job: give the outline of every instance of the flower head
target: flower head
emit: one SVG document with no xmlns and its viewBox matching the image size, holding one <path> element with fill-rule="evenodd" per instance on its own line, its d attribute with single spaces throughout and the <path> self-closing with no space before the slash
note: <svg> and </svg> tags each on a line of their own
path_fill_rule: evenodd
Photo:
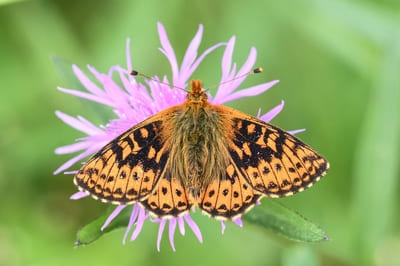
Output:
<svg viewBox="0 0 400 266">
<path fill-rule="evenodd" d="M 110 121 L 103 127 L 99 127 L 80 116 L 76 118 L 56 110 L 56 115 L 67 124 L 84 133 L 85 137 L 78 139 L 76 143 L 55 149 L 56 154 L 80 153 L 60 166 L 54 173 L 76 174 L 77 171 L 65 172 L 76 163 L 99 150 L 110 141 L 136 124 L 166 108 L 184 102 L 186 93 L 180 89 L 187 87 L 188 81 L 191 76 L 205 57 L 217 48 L 224 46 L 225 50 L 222 60 L 222 75 L 216 95 L 208 100 L 213 104 L 222 104 L 239 98 L 257 95 L 267 90 L 279 81 L 276 80 L 249 88 L 236 91 L 246 77 L 245 73 L 250 72 L 254 65 L 256 58 L 256 50 L 253 46 L 245 63 L 240 68 L 231 61 L 236 37 L 232 37 L 227 43 L 219 43 L 209 48 L 198 56 L 198 49 L 203 35 L 203 25 L 199 26 L 197 33 L 189 45 L 181 64 L 179 65 L 163 25 L 159 22 L 158 29 L 161 45 L 160 51 L 167 57 L 172 69 L 172 82 L 165 76 L 161 78 L 155 77 L 150 80 L 145 80 L 144 85 L 129 74 L 132 67 L 130 54 L 129 39 L 126 48 L 127 64 L 127 69 L 117 66 L 112 66 L 108 73 L 99 73 L 93 66 L 88 66 L 89 70 L 102 87 L 100 87 L 90 80 L 77 66 L 73 65 L 73 71 L 88 92 L 59 88 L 60 91 L 104 105 L 108 106 L 114 111 L 116 118 Z M 165 226 L 168 226 L 168 233 L 171 246 L 175 251 L 174 236 L 177 227 L 183 236 L 185 232 L 185 222 L 201 243 L 202 236 L 198 226 L 188 213 L 180 217 L 163 219 L 152 219 L 147 211 L 138 204 L 134 204 L 128 225 L 123 240 L 124 244 L 130 233 L 130 241 L 134 241 L 139 234 L 146 220 L 150 219 L 153 223 L 159 223 L 159 228 L 157 244 L 158 250 Z M 284 102 L 283 102 L 262 116 L 259 111 L 258 118 L 268 122 L 282 110 Z M 124 209 L 127 205 L 118 205 L 103 225 L 102 230 Z M 84 192 L 77 192 L 71 196 L 71 199 L 79 199 L 88 195 Z M 119 75 L 121 86 L 117 84 L 112 78 L 115 73 Z M 240 218 L 233 220 L 238 226 L 242 226 L 242 222 Z M 225 223 L 221 220 L 222 233 L 225 229 Z"/>
</svg>

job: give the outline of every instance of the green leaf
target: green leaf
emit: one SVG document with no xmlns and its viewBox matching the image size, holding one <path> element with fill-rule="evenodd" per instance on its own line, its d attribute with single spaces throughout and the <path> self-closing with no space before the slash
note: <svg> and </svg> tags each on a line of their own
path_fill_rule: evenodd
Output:
<svg viewBox="0 0 400 266">
<path fill-rule="evenodd" d="M 296 212 L 289 209 L 278 203 L 273 200 L 267 200 L 262 203 L 262 205 L 258 206 L 242 217 L 243 219 L 258 226 L 269 230 L 293 240 L 305 242 L 317 242 L 327 240 L 329 239 L 325 232 L 319 226 L 308 220 Z"/>
<path fill-rule="evenodd" d="M 104 230 L 101 230 L 101 228 L 111 213 L 111 209 L 105 214 L 99 217 L 95 220 L 86 225 L 78 231 L 77 235 L 77 239 L 75 245 L 78 246 L 82 245 L 86 245 L 93 242 L 98 239 L 103 235 L 118 228 L 127 226 L 131 212 L 132 212 L 132 206 L 128 206 L 122 210 Z"/>
</svg>

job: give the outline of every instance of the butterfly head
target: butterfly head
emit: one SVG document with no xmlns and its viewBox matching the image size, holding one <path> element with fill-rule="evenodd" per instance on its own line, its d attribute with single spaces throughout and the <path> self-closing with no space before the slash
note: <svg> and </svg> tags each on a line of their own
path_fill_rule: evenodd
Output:
<svg viewBox="0 0 400 266">
<path fill-rule="evenodd" d="M 195 103 L 203 103 L 207 101 L 208 97 L 204 90 L 202 88 L 202 81 L 200 80 L 192 80 L 190 83 L 191 90 L 189 92 L 186 97 L 186 99 L 188 102 Z"/>
</svg>

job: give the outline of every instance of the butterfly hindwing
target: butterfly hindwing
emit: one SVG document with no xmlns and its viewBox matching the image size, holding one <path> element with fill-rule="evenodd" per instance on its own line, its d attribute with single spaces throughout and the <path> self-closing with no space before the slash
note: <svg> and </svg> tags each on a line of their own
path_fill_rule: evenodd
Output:
<svg viewBox="0 0 400 266">
<path fill-rule="evenodd" d="M 146 209 L 158 217 L 179 216 L 188 211 L 194 206 L 187 192 L 180 182 L 177 178 L 172 178 L 166 173 L 162 179 L 161 179 L 156 188 L 150 196 L 140 203 L 146 208 Z"/>
<path fill-rule="evenodd" d="M 151 121 L 150 119 L 141 123 L 119 136 L 109 143 L 98 152 L 83 166 L 75 177 L 74 182 L 80 190 L 89 193 L 92 197 L 97 198 L 103 201 L 118 204 L 127 204 L 135 202 L 148 196 L 154 189 L 163 173 L 167 158 L 167 152 L 164 148 L 162 134 L 162 120 Z"/>
<path fill-rule="evenodd" d="M 317 181 L 325 174 L 329 166 L 328 162 L 320 155 L 311 148 L 295 137 L 284 131 L 267 123 L 234 110 L 234 114 L 231 122 L 233 135 L 229 148 L 230 155 L 247 182 L 256 190 L 269 197 L 276 197 L 287 196 L 301 191 L 310 186 Z"/>
<path fill-rule="evenodd" d="M 240 216 L 255 204 L 261 195 L 252 188 L 244 178 L 242 174 L 235 168 L 234 164 L 230 164 L 226 170 L 226 177 L 223 179 L 215 179 L 206 187 L 201 192 L 198 204 L 199 208 L 203 210 L 206 213 L 216 218 L 229 219 Z"/>
</svg>

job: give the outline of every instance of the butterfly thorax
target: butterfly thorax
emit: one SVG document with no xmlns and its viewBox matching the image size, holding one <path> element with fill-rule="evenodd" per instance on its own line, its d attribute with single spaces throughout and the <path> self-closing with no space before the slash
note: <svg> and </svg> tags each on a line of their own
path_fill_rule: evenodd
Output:
<svg viewBox="0 0 400 266">
<path fill-rule="evenodd" d="M 172 122 L 175 128 L 173 137 L 174 141 L 170 147 L 171 151 L 170 157 L 168 161 L 170 172 L 166 174 L 179 179 L 185 188 L 189 190 L 190 194 L 196 198 L 200 195 L 200 191 L 206 187 L 212 180 L 224 178 L 225 170 L 229 163 L 227 159 L 228 155 L 227 146 L 224 142 L 224 126 L 219 112 L 214 106 L 207 102 L 207 95 L 201 87 L 201 81 L 195 80 L 191 82 L 191 92 L 188 93 L 187 100 L 176 114 Z"/>
</svg>

